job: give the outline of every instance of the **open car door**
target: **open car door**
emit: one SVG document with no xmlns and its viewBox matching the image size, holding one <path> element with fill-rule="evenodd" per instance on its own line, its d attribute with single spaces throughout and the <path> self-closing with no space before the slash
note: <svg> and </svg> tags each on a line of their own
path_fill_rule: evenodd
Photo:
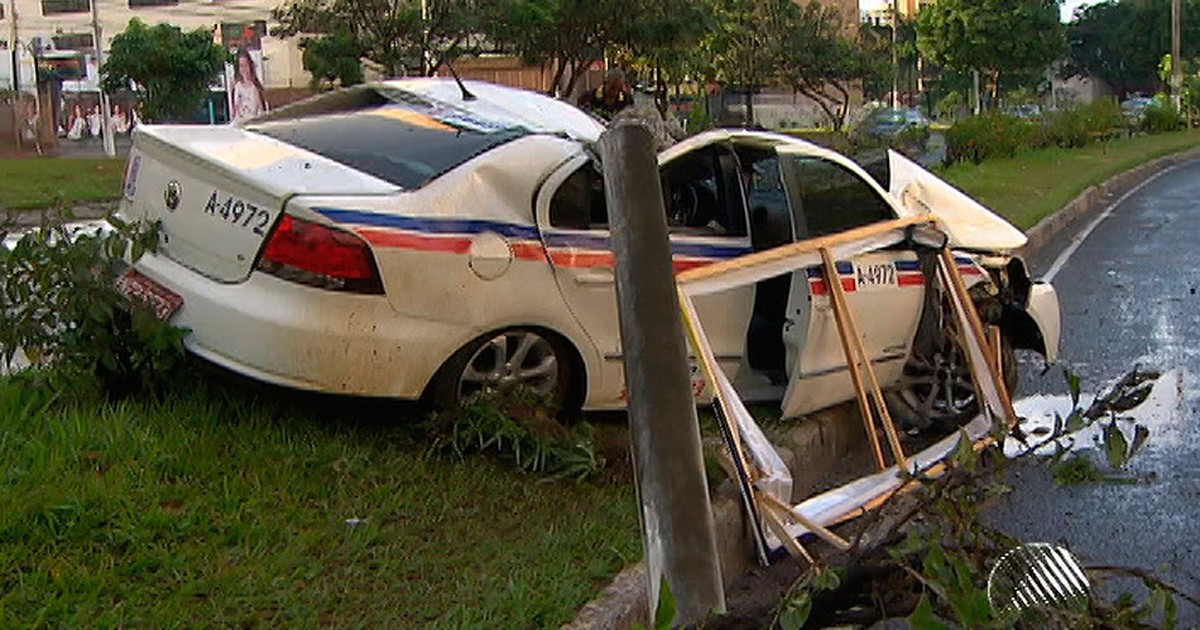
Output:
<svg viewBox="0 0 1200 630">
<path fill-rule="evenodd" d="M 848 304 L 857 316 L 864 343 L 883 387 L 900 378 L 921 313 L 924 281 L 914 251 L 884 249 L 837 261 L 838 280 L 846 293 Z M 788 383 L 782 404 L 783 415 L 788 418 L 844 401 L 853 388 L 830 299 L 830 281 L 817 264 L 793 273 L 783 336 L 787 362 Z M 866 173 L 834 153 L 787 145 L 778 148 L 781 176 L 786 190 L 797 240 L 813 238 L 896 218 L 896 213 L 885 192 Z"/>
</svg>

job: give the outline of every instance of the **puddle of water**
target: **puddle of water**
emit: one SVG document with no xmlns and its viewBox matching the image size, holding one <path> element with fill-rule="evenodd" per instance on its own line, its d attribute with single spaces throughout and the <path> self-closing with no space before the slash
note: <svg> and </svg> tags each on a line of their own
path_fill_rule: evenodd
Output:
<svg viewBox="0 0 1200 630">
<path fill-rule="evenodd" d="M 1150 429 L 1150 440 L 1159 446 L 1176 444 L 1182 439 L 1179 424 L 1185 410 L 1186 390 L 1184 386 L 1185 372 L 1180 368 L 1163 374 L 1155 380 L 1145 400 L 1128 410 L 1117 412 L 1117 418 L 1129 418 L 1133 421 L 1117 421 L 1127 440 L 1132 440 L 1135 424 L 1141 424 Z M 1034 395 L 1014 401 L 1015 412 L 1022 418 L 1019 426 L 1025 432 L 1027 445 L 1011 437 L 1005 441 L 1004 450 L 1007 457 L 1014 457 L 1032 447 L 1037 455 L 1052 455 L 1056 448 L 1050 441 L 1057 413 L 1065 422 L 1072 409 L 1070 397 L 1066 395 Z M 1060 441 L 1074 450 L 1081 450 L 1095 447 L 1102 436 L 1103 429 L 1109 422 L 1107 413 L 1089 426 Z M 1095 400 L 1097 395 L 1084 393 L 1080 396 L 1079 407 L 1086 410 Z"/>
</svg>

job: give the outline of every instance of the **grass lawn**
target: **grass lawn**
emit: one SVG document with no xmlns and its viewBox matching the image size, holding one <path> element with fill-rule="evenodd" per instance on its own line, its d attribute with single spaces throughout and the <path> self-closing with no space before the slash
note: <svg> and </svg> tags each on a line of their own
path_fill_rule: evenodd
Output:
<svg viewBox="0 0 1200 630">
<path fill-rule="evenodd" d="M 322 399 L 284 392 L 268 403 L 240 386 L 204 381 L 161 402 L 147 399 L 78 408 L 60 405 L 32 412 L 13 382 L 0 379 L 0 552 L 0 627 L 261 627 L 265 628 L 558 627 L 623 565 L 641 556 L 635 504 L 629 485 L 541 481 L 484 457 L 454 458 L 432 453 L 394 405 Z M 395 422 L 378 420 L 393 412 Z"/>
<path fill-rule="evenodd" d="M 1132 137 L 1109 142 L 1107 149 L 1098 144 L 1076 149 L 1047 149 L 1028 152 L 1009 159 L 986 161 L 980 164 L 960 163 L 945 169 L 941 174 L 950 182 L 1011 221 L 1020 228 L 1027 229 L 1069 202 L 1086 188 L 1149 160 L 1200 145 L 1200 131 L 1184 131 L 1173 133 Z"/>
<path fill-rule="evenodd" d="M 7 158 L 0 160 L 0 209 L 21 210 L 43 209 L 54 206 L 58 201 L 70 203 L 112 200 L 120 197 L 125 162 L 123 158 L 99 159 Z"/>
</svg>

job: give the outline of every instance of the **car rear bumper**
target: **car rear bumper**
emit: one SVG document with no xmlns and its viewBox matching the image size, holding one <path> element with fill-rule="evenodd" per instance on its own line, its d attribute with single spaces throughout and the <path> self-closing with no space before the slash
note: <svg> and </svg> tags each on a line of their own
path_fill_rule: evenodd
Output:
<svg viewBox="0 0 1200 630">
<path fill-rule="evenodd" d="M 184 342 L 189 351 L 205 359 L 239 373 L 268 382 L 303 389 L 326 392 L 411 399 L 418 398 L 440 365 L 471 332 L 457 326 L 399 315 L 390 307 L 385 296 L 342 293 L 306 287 L 255 271 L 244 283 L 228 284 L 210 280 L 162 256 L 147 254 L 135 265 L 140 272 L 183 297 L 183 305 L 169 322 L 190 330 Z"/>
</svg>

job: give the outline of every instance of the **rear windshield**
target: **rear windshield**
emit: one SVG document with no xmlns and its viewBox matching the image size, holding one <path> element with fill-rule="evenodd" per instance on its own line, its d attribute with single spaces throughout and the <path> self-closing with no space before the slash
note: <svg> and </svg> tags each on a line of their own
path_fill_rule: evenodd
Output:
<svg viewBox="0 0 1200 630">
<path fill-rule="evenodd" d="M 314 103 L 293 109 L 294 117 L 279 118 L 273 117 L 246 125 L 247 129 L 307 150 L 407 189 L 419 188 L 470 159 L 500 145 L 532 133 L 527 129 L 481 118 L 452 105 L 432 102 L 407 92 L 390 89 L 360 89 L 352 93 L 329 99 L 318 99 Z"/>
</svg>

